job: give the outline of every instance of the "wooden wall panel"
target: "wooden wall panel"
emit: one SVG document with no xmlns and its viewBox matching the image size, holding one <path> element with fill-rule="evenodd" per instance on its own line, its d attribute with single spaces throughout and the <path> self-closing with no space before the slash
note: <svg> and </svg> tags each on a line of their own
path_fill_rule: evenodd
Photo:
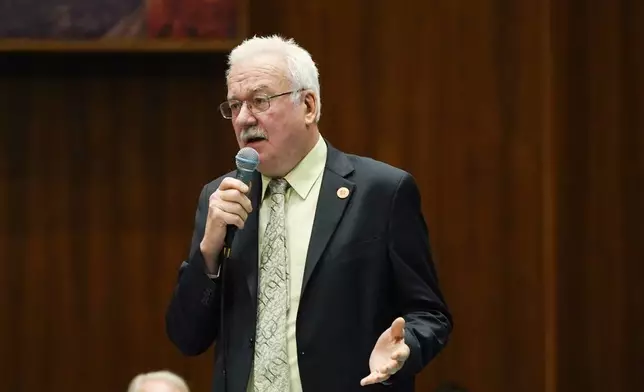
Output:
<svg viewBox="0 0 644 392">
<path fill-rule="evenodd" d="M 642 6 L 628 0 L 598 3 L 500 0 L 399 3 L 277 0 L 251 3 L 251 30 L 258 34 L 278 33 L 293 37 L 311 51 L 320 68 L 322 87 L 322 132 L 337 148 L 380 159 L 409 170 L 418 180 L 443 288 L 455 318 L 455 331 L 447 350 L 418 378 L 418 391 L 427 391 L 453 380 L 476 392 L 522 391 L 639 390 L 643 380 L 635 368 L 644 356 L 642 309 L 644 296 L 636 280 L 642 273 L 642 196 L 644 179 L 642 97 Z M 163 329 L 163 315 L 179 263 L 187 254 L 196 199 L 202 184 L 230 169 L 236 148 L 230 125 L 218 115 L 217 105 L 225 96 L 223 54 L 84 54 L 0 55 L 0 373 L 10 392 L 93 390 L 97 392 L 123 390 L 131 377 L 143 371 L 168 367 L 186 377 L 195 391 L 209 390 L 212 354 L 185 359 L 169 344 Z"/>
<path fill-rule="evenodd" d="M 3 165 L 2 284 L 2 367 L 12 391 L 38 391 L 46 384 L 51 391 L 91 389 L 97 391 L 124 390 L 129 379 L 138 372 L 166 367 L 187 375 L 198 391 L 209 383 L 210 358 L 205 356 L 193 361 L 182 358 L 165 337 L 163 314 L 172 289 L 178 264 L 186 256 L 198 192 L 211 175 L 231 167 L 234 138 L 222 132 L 226 123 L 219 117 L 215 103 L 225 95 L 222 81 L 223 57 L 63 55 L 33 56 L 7 56 L 2 82 L 2 159 Z M 197 363 L 201 372 L 189 372 Z"/>
<path fill-rule="evenodd" d="M 644 390 L 644 287 L 641 283 L 644 272 L 644 248 L 642 237 L 644 230 L 644 92 L 644 52 L 641 47 L 644 36 L 644 4 L 635 1 L 593 2 L 569 0 L 556 3 L 553 9 L 553 26 L 558 38 L 555 42 L 555 125 L 558 130 L 555 145 L 560 163 L 556 192 L 558 224 L 557 242 L 558 272 L 558 387 L 562 391 Z"/>
</svg>

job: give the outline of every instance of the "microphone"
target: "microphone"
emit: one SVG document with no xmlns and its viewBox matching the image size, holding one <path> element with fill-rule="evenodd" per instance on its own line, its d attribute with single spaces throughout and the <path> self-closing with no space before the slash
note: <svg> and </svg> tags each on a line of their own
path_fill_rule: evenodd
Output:
<svg viewBox="0 0 644 392">
<path fill-rule="evenodd" d="M 237 170 L 236 178 L 240 180 L 247 185 L 249 185 L 251 181 L 253 175 L 259 164 L 259 155 L 257 151 L 250 147 L 241 148 L 235 157 L 235 159 Z"/>
<path fill-rule="evenodd" d="M 235 161 L 237 169 L 235 178 L 241 181 L 249 187 L 252 179 L 252 178 L 259 164 L 259 155 L 257 151 L 250 147 L 241 148 L 235 157 Z M 237 227 L 233 225 L 228 225 L 224 244 L 229 249 L 231 248 L 234 237 L 237 230 Z"/>
</svg>

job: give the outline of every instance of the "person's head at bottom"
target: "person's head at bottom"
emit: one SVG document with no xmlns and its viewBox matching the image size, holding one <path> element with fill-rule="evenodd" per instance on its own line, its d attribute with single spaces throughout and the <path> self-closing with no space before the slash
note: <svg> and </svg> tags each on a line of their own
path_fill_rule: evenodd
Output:
<svg viewBox="0 0 644 392">
<path fill-rule="evenodd" d="M 131 381 L 127 392 L 190 392 L 186 382 L 179 376 L 169 371 L 157 371 L 138 375 Z"/>
</svg>

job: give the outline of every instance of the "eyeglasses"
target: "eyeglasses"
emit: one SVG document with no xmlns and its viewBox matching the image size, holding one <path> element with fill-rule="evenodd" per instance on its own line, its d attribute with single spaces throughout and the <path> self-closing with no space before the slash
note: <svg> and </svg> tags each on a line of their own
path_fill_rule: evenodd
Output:
<svg viewBox="0 0 644 392">
<path fill-rule="evenodd" d="M 239 101 L 241 100 L 229 100 L 220 104 L 219 108 L 222 115 L 225 119 L 231 119 L 239 114 L 245 101 L 248 107 L 254 114 L 266 111 L 270 108 L 270 101 L 274 98 L 302 91 L 303 89 L 298 90 L 293 90 L 274 95 L 258 94 L 254 96 L 249 100 Z"/>
</svg>

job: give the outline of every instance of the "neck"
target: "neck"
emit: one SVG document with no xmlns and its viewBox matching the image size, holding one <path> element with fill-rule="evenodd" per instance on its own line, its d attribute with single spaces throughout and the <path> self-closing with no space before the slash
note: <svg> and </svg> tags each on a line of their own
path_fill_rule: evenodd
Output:
<svg viewBox="0 0 644 392">
<path fill-rule="evenodd" d="M 321 135 L 318 131 L 316 126 L 314 130 L 308 130 L 312 132 L 311 137 L 308 138 L 303 146 L 302 151 L 297 158 L 292 166 L 286 170 L 280 173 L 262 173 L 266 176 L 272 178 L 283 178 L 295 168 L 311 151 L 317 143 Z"/>
</svg>

